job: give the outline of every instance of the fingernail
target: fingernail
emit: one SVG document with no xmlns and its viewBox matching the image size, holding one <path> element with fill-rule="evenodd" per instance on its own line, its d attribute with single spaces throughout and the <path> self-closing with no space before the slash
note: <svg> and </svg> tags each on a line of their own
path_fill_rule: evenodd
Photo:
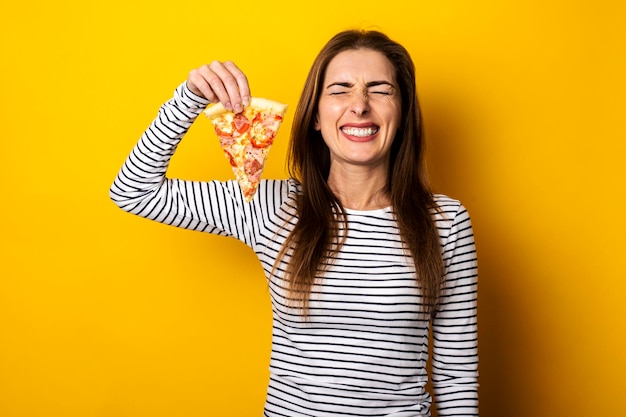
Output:
<svg viewBox="0 0 626 417">
<path fill-rule="evenodd" d="M 250 97 L 248 96 L 244 96 L 243 98 L 243 102 L 244 106 L 245 106 L 249 105 L 250 101 Z"/>
<path fill-rule="evenodd" d="M 231 102 L 226 102 L 225 104 L 224 102 L 224 107 L 229 110 L 232 110 L 232 106 Z"/>
<path fill-rule="evenodd" d="M 243 109 L 242 105 L 238 103 L 235 106 L 235 112 L 241 112 Z"/>
</svg>

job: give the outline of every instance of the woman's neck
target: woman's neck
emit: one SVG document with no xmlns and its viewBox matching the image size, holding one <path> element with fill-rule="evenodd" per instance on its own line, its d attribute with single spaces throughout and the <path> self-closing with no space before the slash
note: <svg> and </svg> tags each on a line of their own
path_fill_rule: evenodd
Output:
<svg viewBox="0 0 626 417">
<path fill-rule="evenodd" d="M 356 210 L 373 210 L 388 207 L 390 204 L 390 200 L 387 190 L 387 169 L 382 167 L 375 169 L 369 167 L 345 168 L 332 166 L 328 178 L 328 184 L 330 188 L 337 197 L 344 208 Z"/>
</svg>

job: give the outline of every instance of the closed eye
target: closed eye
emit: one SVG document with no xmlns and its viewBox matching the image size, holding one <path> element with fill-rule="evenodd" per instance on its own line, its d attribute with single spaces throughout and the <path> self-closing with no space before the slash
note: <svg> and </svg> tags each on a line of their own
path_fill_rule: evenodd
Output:
<svg viewBox="0 0 626 417">
<path fill-rule="evenodd" d="M 390 82 L 386 81 L 374 81 L 367 84 L 368 88 L 368 94 L 373 94 L 385 96 L 389 96 L 395 94 L 395 89 L 394 85 Z"/>
</svg>

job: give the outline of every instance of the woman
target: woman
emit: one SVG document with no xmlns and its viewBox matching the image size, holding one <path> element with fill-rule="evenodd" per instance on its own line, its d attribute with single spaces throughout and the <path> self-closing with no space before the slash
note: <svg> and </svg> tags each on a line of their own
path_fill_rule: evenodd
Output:
<svg viewBox="0 0 626 417">
<path fill-rule="evenodd" d="M 439 416 L 477 415 L 477 338 L 476 317 L 477 275 L 474 243 L 469 216 L 459 201 L 429 191 L 423 179 L 421 119 L 415 85 L 414 67 L 407 50 L 381 33 L 373 31 L 345 31 L 330 39 L 314 62 L 295 113 L 289 149 L 290 180 L 263 180 L 252 203 L 246 204 L 236 182 L 193 182 L 165 178 L 167 165 L 183 135 L 209 102 L 219 102 L 238 112 L 249 102 L 250 89 L 245 75 L 232 62 L 216 62 L 192 71 L 132 151 L 111 188 L 111 199 L 126 211 L 168 224 L 238 238 L 256 251 L 268 279 L 273 312 L 273 331 L 270 376 L 264 415 L 270 416 L 430 416 L 431 395 L 426 391 L 429 329 L 433 330 L 432 384 Z"/>
</svg>

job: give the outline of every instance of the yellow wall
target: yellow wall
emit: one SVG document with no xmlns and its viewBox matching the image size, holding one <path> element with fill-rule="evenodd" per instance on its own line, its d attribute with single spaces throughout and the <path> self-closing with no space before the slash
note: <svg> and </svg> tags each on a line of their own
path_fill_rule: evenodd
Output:
<svg viewBox="0 0 626 417">
<path fill-rule="evenodd" d="M 261 7 L 257 1 L 239 0 L 230 11 L 224 2 L 121 1 L 85 2 L 4 2 L 0 8 L 0 173 L 2 180 L 0 217 L 0 415 L 4 417 L 181 416 L 253 416 L 261 413 L 267 376 L 270 323 L 269 303 L 261 272 L 252 254 L 239 242 L 167 227 L 125 214 L 108 201 L 108 188 L 128 151 L 189 70 L 213 59 L 233 59 L 248 73 L 254 93 L 295 104 L 309 65 L 322 44 L 336 31 L 353 26 L 375 26 L 405 44 L 415 58 L 429 141 L 428 160 L 436 189 L 463 200 L 473 216 L 480 258 L 481 416 L 486 417 L 619 415 L 623 410 L 626 328 L 626 275 L 621 265 L 626 250 L 624 221 L 626 56 L 623 1 L 374 1 L 344 2 L 322 0 L 296 8 L 297 2 L 280 0 Z M 206 120 L 197 121 L 173 162 L 172 175 L 193 179 L 228 178 L 230 173 Z M 286 138 L 291 120 L 289 115 L 266 169 L 266 177 L 282 177 Z"/>
</svg>

